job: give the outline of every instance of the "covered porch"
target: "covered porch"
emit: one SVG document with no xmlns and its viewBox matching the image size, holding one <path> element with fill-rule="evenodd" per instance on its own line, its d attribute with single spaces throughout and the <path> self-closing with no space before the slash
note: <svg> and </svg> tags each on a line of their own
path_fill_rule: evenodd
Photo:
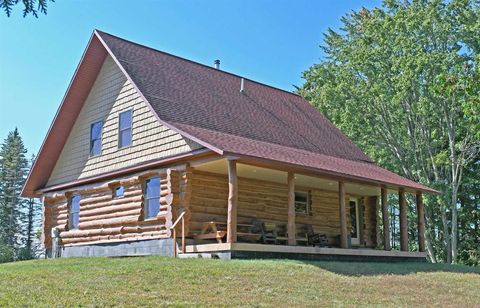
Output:
<svg viewBox="0 0 480 308">
<path fill-rule="evenodd" d="M 185 174 L 189 187 L 184 197 L 184 224 L 179 252 L 185 254 L 227 255 L 231 258 L 251 257 L 255 258 L 270 257 L 282 257 L 312 259 L 348 259 L 363 258 L 379 260 L 406 259 L 425 259 L 424 222 L 422 192 L 403 187 L 394 187 L 382 184 L 287 167 L 238 157 L 208 159 L 192 163 Z M 387 194 L 398 193 L 400 214 L 400 251 L 390 250 L 390 229 Z M 407 207 L 406 194 L 414 194 L 416 202 L 418 251 L 408 251 Z"/>
</svg>

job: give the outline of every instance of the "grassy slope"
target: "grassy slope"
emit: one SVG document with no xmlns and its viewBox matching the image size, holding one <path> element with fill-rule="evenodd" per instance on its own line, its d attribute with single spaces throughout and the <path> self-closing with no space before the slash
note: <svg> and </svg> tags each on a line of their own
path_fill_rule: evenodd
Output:
<svg viewBox="0 0 480 308">
<path fill-rule="evenodd" d="M 320 305 L 385 304 L 398 306 L 419 305 L 448 305 L 475 306 L 480 305 L 480 269 L 437 264 L 391 263 L 311 262 L 272 260 L 240 260 L 230 261 L 191 259 L 183 260 L 155 257 L 117 259 L 95 258 L 29 261 L 0 265 L 0 306 L 24 304 L 31 305 L 126 305 L 193 305 L 197 304 L 275 306 L 299 305 L 316 306 Z"/>
</svg>

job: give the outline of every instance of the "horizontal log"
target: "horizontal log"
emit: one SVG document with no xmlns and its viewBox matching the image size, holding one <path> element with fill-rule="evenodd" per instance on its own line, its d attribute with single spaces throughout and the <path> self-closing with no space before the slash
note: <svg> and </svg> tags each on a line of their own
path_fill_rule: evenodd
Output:
<svg viewBox="0 0 480 308">
<path fill-rule="evenodd" d="M 90 241 L 87 243 L 92 244 L 97 244 L 123 242 L 142 240 L 151 239 L 155 239 L 170 238 L 172 233 L 168 230 L 169 231 L 165 232 L 157 234 L 150 234 L 147 236 L 128 236 L 126 235 L 121 238 L 119 238 L 116 236 L 111 236 L 106 239 L 94 241 Z M 86 243 L 71 243 L 67 244 L 63 243 L 66 247 L 72 246 L 83 245 Z"/>
<path fill-rule="evenodd" d="M 135 233 L 131 233 L 111 235 L 100 235 L 88 237 L 84 237 L 64 238 L 61 239 L 62 244 L 67 245 L 65 244 L 82 243 L 102 240 L 107 240 L 120 239 L 137 237 L 140 238 L 145 239 L 153 236 L 164 235 L 166 236 L 170 234 L 170 230 L 166 230 Z"/>
<path fill-rule="evenodd" d="M 133 189 L 131 190 L 126 190 L 124 193 L 124 197 L 126 198 L 139 195 L 143 196 L 143 191 L 140 189 Z"/>
<path fill-rule="evenodd" d="M 62 239 L 67 238 L 90 237 L 101 235 L 109 235 L 120 234 L 122 230 L 123 227 L 116 227 L 112 228 L 97 229 L 87 230 L 73 230 L 65 231 L 60 233 L 60 236 Z"/>
<path fill-rule="evenodd" d="M 173 194 L 169 194 L 169 195 L 162 197 L 160 197 L 160 204 L 165 205 L 171 205 L 173 201 Z"/>
<path fill-rule="evenodd" d="M 109 183 L 105 183 L 97 186 L 88 186 L 84 188 L 79 190 L 78 193 L 82 195 L 89 194 L 96 192 L 109 191 L 111 190 L 111 187 L 107 184 Z"/>
<path fill-rule="evenodd" d="M 95 220 L 102 219 L 117 218 L 126 216 L 139 215 L 140 215 L 142 210 L 143 209 L 140 208 L 136 209 L 125 211 L 113 212 L 115 213 L 105 214 L 101 215 L 101 219 L 97 216 L 91 216 L 83 217 L 81 214 L 80 218 L 80 222 L 94 221 Z"/>
<path fill-rule="evenodd" d="M 140 233 L 154 231 L 158 231 L 165 230 L 168 228 L 164 225 L 148 225 L 144 226 L 134 226 L 128 227 L 130 226 L 122 227 L 121 233 Z"/>
<path fill-rule="evenodd" d="M 79 203 L 82 206 L 89 204 L 93 204 L 95 203 L 108 201 L 112 200 L 112 194 L 105 194 L 100 196 L 87 198 L 82 198 Z"/>
<path fill-rule="evenodd" d="M 118 218 L 100 219 L 92 221 L 84 222 L 79 223 L 79 229 L 105 228 L 124 225 L 130 224 L 138 222 L 140 217 L 137 215 L 133 215 L 131 216 L 127 216 Z"/>
<path fill-rule="evenodd" d="M 63 219 L 51 218 L 49 219 L 45 219 L 44 224 L 44 225 L 48 225 L 52 226 L 53 225 L 57 225 L 66 224 L 68 221 L 68 219 Z"/>
<path fill-rule="evenodd" d="M 65 193 L 61 193 L 55 192 L 53 193 L 48 193 L 44 195 L 45 201 L 48 202 L 54 202 L 58 200 L 66 200 L 66 196 Z"/>
<path fill-rule="evenodd" d="M 127 197 L 115 199 L 111 199 L 110 201 L 100 202 L 92 204 L 88 204 L 81 206 L 81 211 L 89 210 L 94 209 L 116 205 L 132 203 L 137 202 L 142 202 L 143 200 L 143 196 L 141 195 L 136 195 L 138 196 Z"/>
<path fill-rule="evenodd" d="M 111 205 L 98 208 L 91 209 L 89 210 L 81 209 L 80 213 L 80 217 L 98 216 L 102 216 L 102 214 L 107 214 L 117 212 L 125 211 L 135 209 L 141 209 L 142 207 L 142 202 L 129 202 L 131 203 L 113 204 Z"/>
</svg>

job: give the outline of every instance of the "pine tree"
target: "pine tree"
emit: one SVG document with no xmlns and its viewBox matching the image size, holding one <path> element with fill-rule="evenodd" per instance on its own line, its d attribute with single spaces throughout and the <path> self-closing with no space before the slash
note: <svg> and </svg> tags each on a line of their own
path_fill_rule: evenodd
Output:
<svg viewBox="0 0 480 308">
<path fill-rule="evenodd" d="M 38 256 L 39 248 L 39 242 L 37 236 L 39 229 L 40 225 L 41 211 L 41 205 L 37 202 L 35 198 L 29 198 L 25 203 L 25 208 L 21 210 L 24 212 L 22 224 L 23 228 L 22 237 L 22 247 L 20 251 L 17 255 L 17 258 L 23 260 L 32 259 Z M 33 155 L 29 166 L 33 166 L 35 158 Z"/>
<path fill-rule="evenodd" d="M 10 256 L 12 251 L 16 254 L 19 250 L 22 239 L 22 222 L 25 218 L 24 208 L 26 207 L 26 199 L 20 197 L 20 193 L 27 176 L 28 168 L 29 163 L 25 156 L 26 150 L 17 128 L 9 134 L 1 146 L 0 153 L 0 251 L 5 251 L 4 255 Z M 4 261 L 9 258 L 3 257 Z"/>
</svg>

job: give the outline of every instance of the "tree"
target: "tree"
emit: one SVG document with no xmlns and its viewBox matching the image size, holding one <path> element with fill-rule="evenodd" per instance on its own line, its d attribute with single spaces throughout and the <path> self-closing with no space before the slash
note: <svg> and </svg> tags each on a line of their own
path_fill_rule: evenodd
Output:
<svg viewBox="0 0 480 308">
<path fill-rule="evenodd" d="M 18 253 L 18 258 L 23 260 L 32 259 L 38 256 L 38 247 L 39 243 L 37 237 L 40 222 L 41 206 L 36 200 L 35 198 L 29 198 L 25 203 L 25 207 L 23 210 L 24 214 L 22 224 L 23 228 L 22 233 L 23 235 L 22 240 L 23 244 L 19 254 Z M 29 166 L 33 166 L 35 158 L 33 155 Z"/>
<path fill-rule="evenodd" d="M 49 1 L 54 2 L 54 0 L 22 0 L 21 2 L 23 5 L 23 18 L 30 14 L 38 18 L 38 13 L 47 14 L 47 2 Z M 8 17 L 10 18 L 13 7 L 18 4 L 21 0 L 0 0 L 0 9 L 3 9 Z"/>
<path fill-rule="evenodd" d="M 26 200 L 20 197 L 20 193 L 26 178 L 29 166 L 28 161 L 25 157 L 27 151 L 17 129 L 13 130 L 15 131 L 10 132 L 1 147 L 0 152 L 0 246 L 2 246 L 4 251 L 16 251 L 20 248 L 22 237 L 24 214 L 23 210 L 26 204 Z"/>
<path fill-rule="evenodd" d="M 305 84 L 298 91 L 323 112 L 368 154 L 381 165 L 444 192 L 441 196 L 426 196 L 427 250 L 432 261 L 442 259 L 449 262 L 457 260 L 458 220 L 458 210 L 462 205 L 458 198 L 465 177 L 464 170 L 470 168 L 479 152 L 480 102 L 478 93 L 479 69 L 479 58 L 480 2 L 476 0 L 418 0 L 412 1 L 386 0 L 381 7 L 370 10 L 366 8 L 343 17 L 341 31 L 328 30 L 323 48 L 325 59 L 304 73 Z"/>
</svg>

